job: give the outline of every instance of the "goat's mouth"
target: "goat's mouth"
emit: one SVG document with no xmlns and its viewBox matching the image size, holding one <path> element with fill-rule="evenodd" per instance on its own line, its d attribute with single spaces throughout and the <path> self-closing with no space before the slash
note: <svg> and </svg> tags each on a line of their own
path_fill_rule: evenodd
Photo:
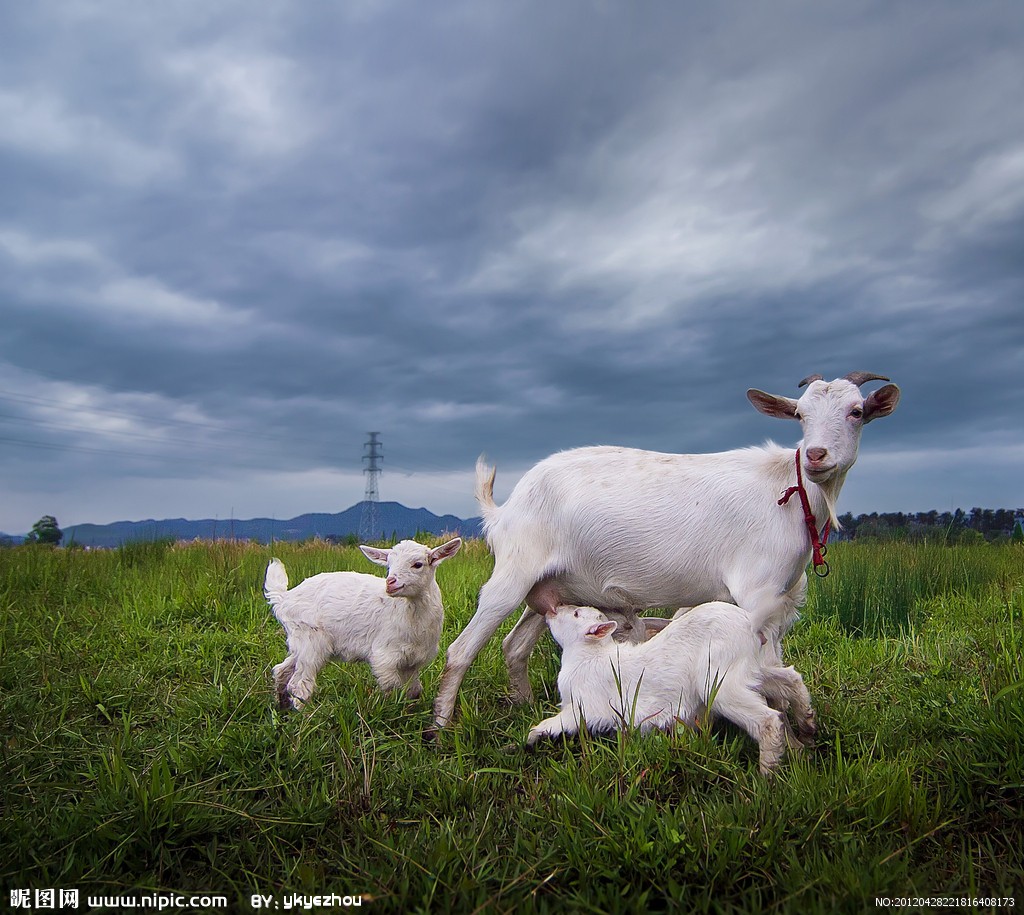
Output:
<svg viewBox="0 0 1024 915">
<path fill-rule="evenodd" d="M 386 584 L 386 593 L 393 596 L 397 594 L 404 589 L 405 585 L 403 584 L 396 583 L 394 584 Z"/>
<path fill-rule="evenodd" d="M 838 464 L 832 464 L 827 466 L 811 466 L 805 465 L 805 472 L 807 476 L 812 482 L 819 483 L 825 482 L 833 476 L 837 469 Z"/>
</svg>

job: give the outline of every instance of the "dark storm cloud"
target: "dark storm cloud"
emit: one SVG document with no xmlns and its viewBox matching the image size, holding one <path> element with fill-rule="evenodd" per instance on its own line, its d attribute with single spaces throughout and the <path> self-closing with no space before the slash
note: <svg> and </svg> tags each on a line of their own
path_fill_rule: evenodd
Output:
<svg viewBox="0 0 1024 915">
<path fill-rule="evenodd" d="M 905 390 L 898 415 L 870 433 L 843 508 L 948 508 L 948 499 L 1012 506 L 1024 501 L 1019 482 L 1024 204 L 1023 14 L 1006 4 L 780 5 L 449 4 L 442 8 L 382 2 L 306 7 L 225 2 L 157 7 L 84 1 L 13 8 L 0 38 L 0 281 L 5 331 L 0 340 L 3 461 L 19 492 L 0 528 L 21 530 L 46 511 L 69 523 L 186 512 L 288 515 L 357 501 L 365 430 L 385 432 L 385 496 L 465 514 L 473 511 L 467 472 L 482 449 L 501 463 L 503 483 L 553 449 L 606 441 L 664 450 L 714 450 L 774 438 L 793 442 L 797 428 L 755 415 L 743 394 L 750 385 L 793 395 L 800 377 L 862 369 L 891 375 Z M 986 440 L 997 445 L 985 474 L 971 474 L 968 453 Z"/>
</svg>

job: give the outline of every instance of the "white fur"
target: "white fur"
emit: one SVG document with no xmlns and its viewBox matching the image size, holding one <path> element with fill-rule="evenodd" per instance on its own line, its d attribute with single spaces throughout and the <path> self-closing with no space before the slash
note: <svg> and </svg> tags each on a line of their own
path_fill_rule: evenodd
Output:
<svg viewBox="0 0 1024 915">
<path fill-rule="evenodd" d="M 732 604 L 715 602 L 700 605 L 678 618 L 644 644 L 618 644 L 608 637 L 617 625 L 593 608 L 560 607 L 546 619 L 563 652 L 558 682 L 562 711 L 532 727 L 526 742 L 531 746 L 543 737 L 578 733 L 582 721 L 589 731 L 608 731 L 630 726 L 644 731 L 673 728 L 679 721 L 693 726 L 708 711 L 743 728 L 760 746 L 760 772 L 767 774 L 778 764 L 785 750 L 786 724 L 781 713 L 768 707 L 766 696 L 793 706 L 800 738 L 811 739 L 817 730 L 807 688 L 796 670 L 764 659 L 761 644 L 746 611 Z"/>
<path fill-rule="evenodd" d="M 265 595 L 287 634 L 288 656 L 272 670 L 279 704 L 300 709 L 313 692 L 318 671 L 331 659 L 368 662 L 382 690 L 407 687 L 410 698 L 417 698 L 423 692 L 418 673 L 437 655 L 444 616 L 442 596 L 434 575 L 438 564 L 458 551 L 462 540 L 457 538 L 433 549 L 407 539 L 387 551 L 365 546 L 359 547 L 370 560 L 389 569 L 387 578 L 355 572 L 327 572 L 312 576 L 289 590 L 286 569 L 278 559 L 270 560 L 265 579 Z"/>
<path fill-rule="evenodd" d="M 747 608 L 778 662 L 781 658 L 781 640 L 804 600 L 811 547 L 798 496 L 779 507 L 777 500 L 795 481 L 795 450 L 770 444 L 713 454 L 670 454 L 616 447 L 589 447 L 558 453 L 538 463 L 522 477 L 501 507 L 492 500 L 494 469 L 478 461 L 476 493 L 495 560 L 494 573 L 481 589 L 477 612 L 450 647 L 435 706 L 436 726 L 445 726 L 452 718 L 457 692 L 468 667 L 505 618 L 525 601 L 536 610 L 548 610 L 552 602 L 609 608 L 689 607 L 708 601 L 727 601 Z M 803 426 L 802 459 L 806 489 L 819 525 L 836 516 L 834 507 L 846 475 L 855 461 L 863 424 L 893 411 L 900 389 L 890 384 L 864 398 L 855 383 L 841 379 L 831 382 L 813 380 L 798 401 L 750 389 L 747 397 L 763 414 L 798 419 Z M 541 614 L 526 612 L 503 643 L 514 698 L 527 702 L 532 696 L 527 673 L 527 659 L 545 627 Z M 536 593 L 548 595 L 545 606 L 537 606 Z"/>
</svg>

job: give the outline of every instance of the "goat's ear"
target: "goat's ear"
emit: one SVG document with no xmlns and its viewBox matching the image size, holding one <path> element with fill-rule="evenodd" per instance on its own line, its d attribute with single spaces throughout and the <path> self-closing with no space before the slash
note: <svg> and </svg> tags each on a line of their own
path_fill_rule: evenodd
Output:
<svg viewBox="0 0 1024 915">
<path fill-rule="evenodd" d="M 617 627 L 617 623 L 613 621 L 608 621 L 595 624 L 589 627 L 585 633 L 585 637 L 589 640 L 600 640 L 612 634 Z"/>
<path fill-rule="evenodd" d="M 755 408 L 763 414 L 779 418 L 786 418 L 795 419 L 797 412 L 797 401 L 787 397 L 769 394 L 760 390 L 751 388 L 747 392 L 747 397 Z"/>
<path fill-rule="evenodd" d="M 873 392 L 865 398 L 863 422 L 867 423 L 876 418 L 887 416 L 893 412 L 900 400 L 900 388 L 894 384 L 888 384 Z"/>
<path fill-rule="evenodd" d="M 462 539 L 457 537 L 435 548 L 430 551 L 430 564 L 436 564 L 456 554 L 462 546 Z"/>
<path fill-rule="evenodd" d="M 360 544 L 359 548 L 370 561 L 382 566 L 387 567 L 388 563 L 389 550 L 384 550 Z"/>
</svg>

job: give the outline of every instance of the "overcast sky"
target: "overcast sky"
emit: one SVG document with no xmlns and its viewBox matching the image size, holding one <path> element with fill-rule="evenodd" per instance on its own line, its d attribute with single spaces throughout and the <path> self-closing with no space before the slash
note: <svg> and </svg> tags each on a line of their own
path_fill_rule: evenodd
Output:
<svg viewBox="0 0 1024 915">
<path fill-rule="evenodd" d="M 815 3 L 349 2 L 4 2 L 0 58 L 0 530 L 24 534 L 43 513 L 69 524 L 174 517 L 291 517 L 307 511 L 339 511 L 362 499 L 365 433 L 380 430 L 384 456 L 380 499 L 471 516 L 473 461 L 482 450 L 498 465 L 498 499 L 533 462 L 558 449 L 601 442 L 668 451 L 714 451 L 771 440 L 795 444 L 800 427 L 755 413 L 744 395 L 749 386 L 796 397 L 800 378 L 862 370 L 890 376 L 904 391 L 898 411 L 868 427 L 838 509 L 856 512 L 1024 506 L 1024 5 L 1002 2 Z"/>
</svg>

